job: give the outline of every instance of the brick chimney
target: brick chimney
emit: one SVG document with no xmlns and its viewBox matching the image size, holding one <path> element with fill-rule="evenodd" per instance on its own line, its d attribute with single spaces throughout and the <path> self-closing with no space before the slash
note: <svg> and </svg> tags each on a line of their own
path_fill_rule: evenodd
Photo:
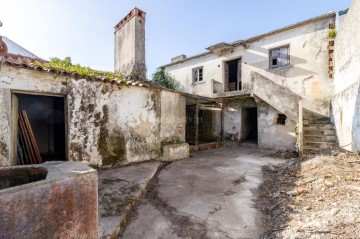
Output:
<svg viewBox="0 0 360 239">
<path fill-rule="evenodd" d="M 145 58 L 145 19 L 146 13 L 138 8 L 134 8 L 131 12 L 118 23 L 115 27 L 115 72 L 118 72 L 126 74 L 132 74 L 135 76 L 143 75 L 144 76 L 146 75 Z"/>
</svg>

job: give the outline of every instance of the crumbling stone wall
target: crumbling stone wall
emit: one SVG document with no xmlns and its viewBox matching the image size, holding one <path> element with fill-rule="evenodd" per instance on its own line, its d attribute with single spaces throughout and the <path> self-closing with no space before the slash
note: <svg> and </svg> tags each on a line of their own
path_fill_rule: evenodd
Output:
<svg viewBox="0 0 360 239">
<path fill-rule="evenodd" d="M 12 92 L 32 92 L 37 94 L 52 95 L 54 94 L 59 95 L 65 95 L 66 91 L 66 79 L 42 72 L 29 70 L 21 68 L 16 68 L 5 65 L 0 65 L 0 166 L 4 166 L 15 165 L 16 163 L 14 152 L 13 142 L 15 141 L 12 131 L 15 121 L 14 122 L 12 99 Z"/>
<path fill-rule="evenodd" d="M 70 80 L 68 87 L 70 126 L 69 134 L 70 142 L 69 153 L 71 158 L 88 161 L 92 163 L 106 165 L 116 165 L 149 160 L 161 157 L 160 122 L 161 92 L 157 90 L 138 87 L 125 87 L 119 88 L 119 86 L 100 82 L 93 82 L 86 80 Z"/>
<path fill-rule="evenodd" d="M 185 100 L 180 94 L 171 92 L 163 93 L 159 90 L 150 88 L 134 86 L 120 86 L 113 84 L 82 79 L 76 80 L 42 72 L 28 70 L 4 65 L 1 69 L 0 82 L 0 166 L 7 166 L 17 164 L 11 161 L 12 141 L 13 113 L 11 109 L 11 90 L 39 94 L 64 96 L 67 103 L 67 131 L 68 160 L 75 161 L 85 161 L 95 164 L 105 165 L 124 164 L 161 158 L 161 141 L 167 138 L 177 138 L 184 141 L 185 127 Z M 164 114 L 162 119 L 161 112 L 161 106 L 168 110 L 173 107 L 172 114 Z M 184 114 L 175 115 L 176 109 Z"/>
<path fill-rule="evenodd" d="M 1 131 L 0 138 L 0 165 L 1 167 L 1 163 L 5 165 L 9 165 L 10 161 L 9 155 L 10 129 L 10 121 L 9 117 L 10 105 L 9 98 L 10 90 L 4 89 L 0 89 L 0 133 Z"/>
</svg>

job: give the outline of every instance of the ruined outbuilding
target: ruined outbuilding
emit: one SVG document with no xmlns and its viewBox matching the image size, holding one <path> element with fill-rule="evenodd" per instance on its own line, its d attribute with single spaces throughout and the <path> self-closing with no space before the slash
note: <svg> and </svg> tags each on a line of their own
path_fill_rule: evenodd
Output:
<svg viewBox="0 0 360 239">
<path fill-rule="evenodd" d="M 178 153 L 184 157 L 188 157 L 188 147 L 185 143 L 185 97 L 180 93 L 167 90 L 151 82 L 133 80 L 115 79 L 100 75 L 89 77 L 77 73 L 40 66 L 35 62 L 46 63 L 43 59 L 9 53 L 1 59 L 0 93 L 0 166 L 19 165 L 19 153 L 18 149 L 19 137 L 18 115 L 19 110 L 26 110 L 43 161 L 65 160 L 76 161 L 86 161 L 92 164 L 101 165 L 118 165 L 151 160 L 168 160 L 179 157 Z M 115 26 L 115 71 L 124 71 L 132 74 L 135 66 L 145 66 L 144 43 L 144 35 L 138 36 L 138 24 L 144 24 L 145 13 L 136 8 Z M 135 30 L 135 34 L 127 39 L 122 34 L 124 29 Z M 135 42 L 134 47 L 128 45 Z M 169 152 L 169 145 L 173 151 Z"/>
</svg>

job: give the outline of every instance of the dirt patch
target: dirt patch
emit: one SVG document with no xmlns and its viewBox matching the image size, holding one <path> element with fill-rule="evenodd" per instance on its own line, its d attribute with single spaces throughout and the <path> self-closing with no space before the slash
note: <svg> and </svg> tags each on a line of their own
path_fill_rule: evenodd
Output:
<svg viewBox="0 0 360 239">
<path fill-rule="evenodd" d="M 264 218 L 266 232 L 263 238 L 356 238 L 360 233 L 360 156 L 354 154 L 342 153 L 337 156 L 320 156 L 304 161 L 300 161 L 299 159 L 289 160 L 279 166 L 263 166 L 264 182 L 260 189 L 257 205 L 265 215 Z"/>
<path fill-rule="evenodd" d="M 271 155 L 271 157 L 283 159 L 291 159 L 298 158 L 299 156 L 299 154 L 297 152 L 284 150 L 280 150 L 275 153 L 276 154 Z"/>
</svg>

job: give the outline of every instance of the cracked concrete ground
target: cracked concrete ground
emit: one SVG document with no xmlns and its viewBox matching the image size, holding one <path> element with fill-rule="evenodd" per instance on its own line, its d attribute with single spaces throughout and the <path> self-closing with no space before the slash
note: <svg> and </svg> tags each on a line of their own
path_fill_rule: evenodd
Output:
<svg viewBox="0 0 360 239">
<path fill-rule="evenodd" d="M 262 165 L 279 163 L 283 161 L 271 157 L 273 152 L 254 148 L 236 147 L 224 147 L 224 148 L 194 153 L 191 158 L 171 163 L 159 173 L 157 183 L 138 207 L 135 215 L 123 234 L 122 238 L 130 239 L 141 238 L 162 238 L 166 239 L 175 238 L 259 238 L 263 232 L 262 227 L 261 214 L 255 207 L 256 192 L 263 179 L 261 169 Z"/>
</svg>

